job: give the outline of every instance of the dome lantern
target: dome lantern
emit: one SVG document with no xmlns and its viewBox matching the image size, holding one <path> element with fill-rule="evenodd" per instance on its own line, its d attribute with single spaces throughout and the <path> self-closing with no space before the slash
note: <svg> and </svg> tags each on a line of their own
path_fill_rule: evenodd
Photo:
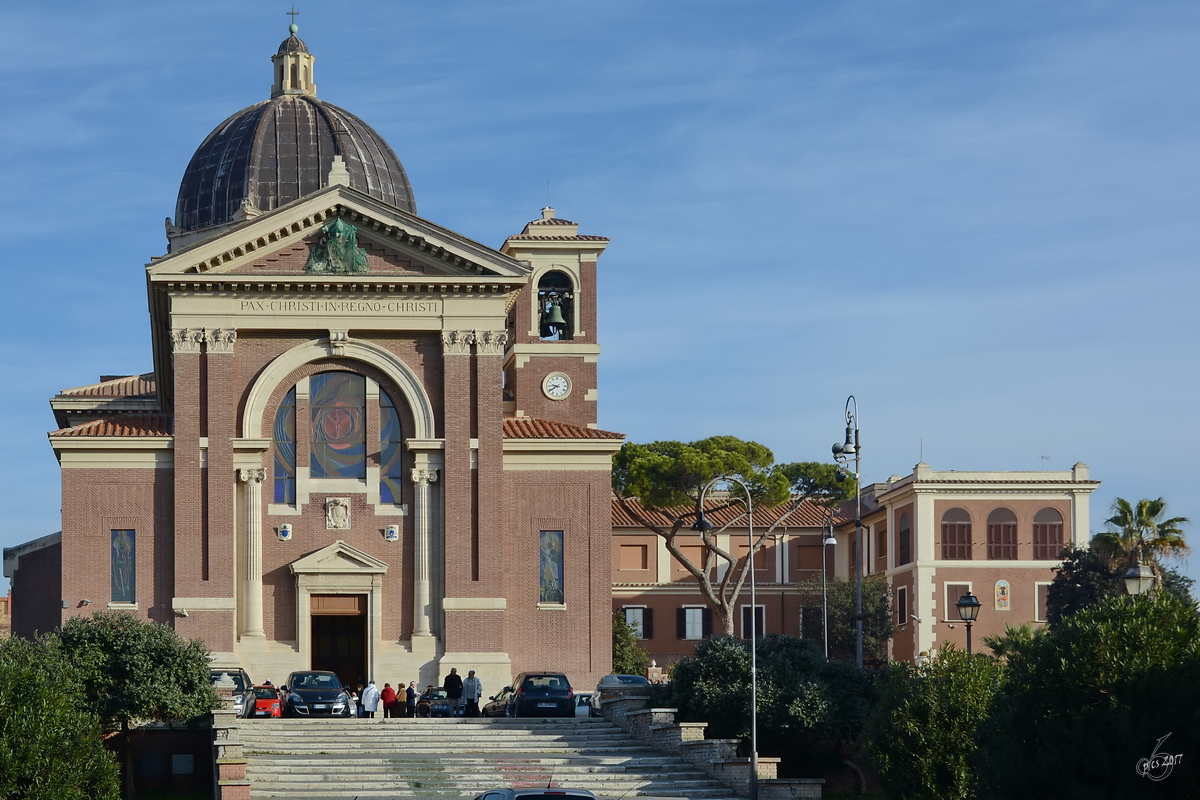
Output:
<svg viewBox="0 0 1200 800">
<path fill-rule="evenodd" d="M 313 68 L 315 57 L 309 53 L 307 45 L 297 37 L 298 27 L 294 22 L 289 27 L 289 37 L 280 44 L 276 54 L 272 57 L 274 77 L 271 93 L 272 99 L 281 95 L 301 95 L 316 96 L 316 89 Z"/>
</svg>

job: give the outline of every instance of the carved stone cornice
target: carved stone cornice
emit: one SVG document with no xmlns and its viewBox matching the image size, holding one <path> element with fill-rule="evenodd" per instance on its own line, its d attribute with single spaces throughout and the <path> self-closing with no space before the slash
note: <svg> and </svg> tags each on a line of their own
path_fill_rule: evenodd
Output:
<svg viewBox="0 0 1200 800">
<path fill-rule="evenodd" d="M 204 329 L 181 328 L 171 330 L 172 353 L 200 353 L 201 345 L 205 339 Z"/>
<path fill-rule="evenodd" d="M 208 346 L 208 353 L 214 353 L 231 354 L 237 337 L 236 329 L 228 328 L 230 329 L 220 329 L 206 330 L 205 334 Z"/>
<path fill-rule="evenodd" d="M 475 332 L 472 330 L 468 331 L 442 331 L 443 351 L 445 355 L 469 355 L 471 346 L 476 340 Z"/>
<path fill-rule="evenodd" d="M 238 469 L 238 478 L 243 482 L 250 483 L 260 483 L 265 480 L 265 469 Z"/>
<path fill-rule="evenodd" d="M 411 471 L 411 479 L 414 484 L 428 484 L 438 481 L 438 470 L 434 468 L 413 468 Z"/>
<path fill-rule="evenodd" d="M 485 331 L 476 333 L 476 339 L 477 351 L 479 355 L 502 355 L 508 338 L 508 331 Z"/>
</svg>

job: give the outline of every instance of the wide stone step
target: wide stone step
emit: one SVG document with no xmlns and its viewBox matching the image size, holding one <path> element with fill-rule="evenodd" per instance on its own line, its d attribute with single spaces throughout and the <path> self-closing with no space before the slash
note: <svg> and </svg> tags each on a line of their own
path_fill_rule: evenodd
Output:
<svg viewBox="0 0 1200 800">
<path fill-rule="evenodd" d="M 603 719 L 503 719 L 245 720 L 234 735 L 244 745 L 253 798 L 298 798 L 302 800 L 387 798 L 474 797 L 493 788 L 550 786 L 591 790 L 602 798 L 693 798 L 697 800 L 734 800 L 729 790 L 684 760 L 653 750 Z"/>
</svg>

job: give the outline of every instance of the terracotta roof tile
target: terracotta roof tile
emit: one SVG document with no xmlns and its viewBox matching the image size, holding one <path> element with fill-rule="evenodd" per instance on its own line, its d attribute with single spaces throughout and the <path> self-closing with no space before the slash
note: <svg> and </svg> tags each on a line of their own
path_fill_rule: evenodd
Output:
<svg viewBox="0 0 1200 800">
<path fill-rule="evenodd" d="M 530 417 L 504 418 L 503 425 L 503 434 L 505 439 L 624 439 L 624 434 L 583 427 Z"/>
<path fill-rule="evenodd" d="M 754 508 L 754 527 L 769 527 L 778 523 L 778 527 L 799 528 L 819 528 L 828 521 L 828 509 L 809 500 L 803 503 L 793 511 L 785 516 L 789 504 L 768 508 Z M 710 495 L 706 500 L 706 515 L 711 523 L 718 528 L 730 523 L 739 528 L 745 528 L 744 512 L 740 505 L 717 510 L 723 504 L 723 500 L 713 500 Z M 612 519 L 614 527 L 642 527 L 614 497 L 612 503 Z M 641 509 L 644 515 L 657 524 L 670 528 L 673 519 L 662 512 L 643 509 L 636 500 L 629 502 L 631 506 Z M 675 515 L 692 511 L 692 509 L 679 507 L 665 510 Z M 839 509 L 835 514 L 835 524 L 845 522 Z M 851 506 L 849 519 L 853 520 L 853 507 Z"/>
<path fill-rule="evenodd" d="M 528 223 L 530 225 L 578 225 L 575 222 L 561 218 L 554 217 L 550 218 L 543 218 L 534 220 Z"/>
<path fill-rule="evenodd" d="M 173 419 L 171 415 L 155 414 L 129 413 L 110 417 L 51 432 L 49 436 L 66 437 L 168 437 L 173 436 Z"/>
<path fill-rule="evenodd" d="M 528 234 L 523 233 L 508 237 L 509 240 L 540 241 L 609 241 L 608 237 L 592 235 L 556 236 L 550 235 Z"/>
<path fill-rule="evenodd" d="M 156 387 L 154 373 L 112 378 L 90 385 L 66 389 L 60 392 L 59 396 L 66 397 L 92 396 L 97 397 L 122 397 L 126 398 L 147 397 L 155 397 Z"/>
</svg>

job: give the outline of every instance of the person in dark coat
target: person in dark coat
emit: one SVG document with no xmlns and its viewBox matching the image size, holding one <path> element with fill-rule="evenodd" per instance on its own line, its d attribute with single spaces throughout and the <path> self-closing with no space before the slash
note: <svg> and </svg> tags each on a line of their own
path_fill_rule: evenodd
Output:
<svg viewBox="0 0 1200 800">
<path fill-rule="evenodd" d="M 415 687 L 416 682 L 411 680 L 406 690 L 406 695 L 407 717 L 416 717 L 416 707 L 419 694 Z"/>
<path fill-rule="evenodd" d="M 449 673 L 444 680 L 443 687 L 447 691 L 447 696 L 450 702 L 452 716 L 457 716 L 462 713 L 463 703 L 463 680 L 457 673 L 456 668 L 451 668 Z"/>
</svg>

